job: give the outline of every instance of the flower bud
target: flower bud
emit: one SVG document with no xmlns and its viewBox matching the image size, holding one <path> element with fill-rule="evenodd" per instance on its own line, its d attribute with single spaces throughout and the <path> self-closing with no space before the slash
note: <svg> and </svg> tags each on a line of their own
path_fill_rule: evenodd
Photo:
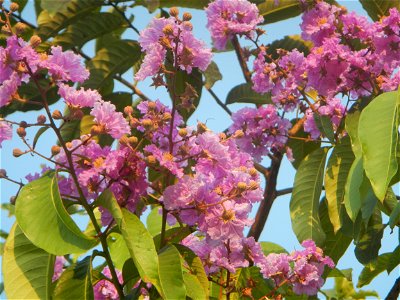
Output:
<svg viewBox="0 0 400 300">
<path fill-rule="evenodd" d="M 19 125 L 20 127 L 27 128 L 28 126 L 27 122 L 25 121 L 21 121 Z"/>
<path fill-rule="evenodd" d="M 133 147 L 134 146 L 138 143 L 138 138 L 134 136 L 132 136 L 128 138 L 129 145 L 130 143 Z"/>
<path fill-rule="evenodd" d="M 197 130 L 199 134 L 201 134 L 207 131 L 208 130 L 206 125 L 204 123 L 198 122 L 197 126 Z"/>
<path fill-rule="evenodd" d="M 8 25 L 9 24 L 6 24 L 1 27 L 1 32 L 6 35 L 8 36 L 12 35 L 12 33 Z"/>
<path fill-rule="evenodd" d="M 11 198 L 10 196 L 10 204 L 15 205 L 16 201 L 16 196 L 12 196 Z"/>
<path fill-rule="evenodd" d="M 183 21 L 189 21 L 193 18 L 192 17 L 191 13 L 187 12 L 186 11 L 183 15 Z"/>
<path fill-rule="evenodd" d="M 40 37 L 36 35 L 33 35 L 30 39 L 30 44 L 32 48 L 35 48 L 40 45 L 42 41 Z"/>
<path fill-rule="evenodd" d="M 249 169 L 248 173 L 249 171 L 249 173 L 252 177 L 256 176 L 258 172 L 255 168 L 250 168 L 252 169 Z"/>
<path fill-rule="evenodd" d="M 10 4 L 10 9 L 13 13 L 14 12 L 18 11 L 19 7 L 19 5 L 17 3 L 13 2 Z"/>
<path fill-rule="evenodd" d="M 252 182 L 251 180 L 248 186 L 248 189 L 253 190 L 255 190 L 259 188 L 259 184 L 255 181 L 252 180 Z"/>
<path fill-rule="evenodd" d="M 46 118 L 45 116 L 41 114 L 41 116 L 40 114 L 37 118 L 37 123 L 40 124 L 44 124 L 46 122 Z"/>
<path fill-rule="evenodd" d="M 152 155 L 150 155 L 146 157 L 146 162 L 150 165 L 155 165 L 156 163 L 156 158 Z"/>
<path fill-rule="evenodd" d="M 247 188 L 247 184 L 244 182 L 238 182 L 237 184 L 237 188 L 241 191 L 245 191 Z"/>
<path fill-rule="evenodd" d="M 24 152 L 18 148 L 14 148 L 13 151 L 13 156 L 15 157 L 19 157 L 24 154 Z"/>
<path fill-rule="evenodd" d="M 65 144 L 68 149 L 71 149 L 73 145 L 71 142 L 68 142 Z"/>
<path fill-rule="evenodd" d="M 151 110 L 155 110 L 157 106 L 155 102 L 151 101 L 149 101 L 148 104 L 148 109 Z"/>
<path fill-rule="evenodd" d="M 6 178 L 7 177 L 7 173 L 5 169 L 0 169 L 0 178 Z"/>
<path fill-rule="evenodd" d="M 54 144 L 51 148 L 51 152 L 53 156 L 54 156 L 60 153 L 61 149 L 59 146 L 55 145 Z"/>
<path fill-rule="evenodd" d="M 188 136 L 187 135 L 188 133 L 186 128 L 181 128 L 180 130 L 179 128 L 178 134 L 182 137 Z"/>
<path fill-rule="evenodd" d="M 128 145 L 129 143 L 128 137 L 125 135 L 124 135 L 119 139 L 119 143 L 123 145 Z"/>
<path fill-rule="evenodd" d="M 19 22 L 15 25 L 16 34 L 17 33 L 19 35 L 23 34 L 26 30 L 27 29 L 27 25 L 23 23 Z"/>
<path fill-rule="evenodd" d="M 124 113 L 127 115 L 129 115 L 133 114 L 133 108 L 130 106 L 126 106 L 124 109 Z"/>
<path fill-rule="evenodd" d="M 191 22 L 189 21 L 185 21 L 181 24 L 183 24 L 184 28 L 190 31 L 193 29 L 193 26 Z"/>
<path fill-rule="evenodd" d="M 20 127 L 17 129 L 17 133 L 19 137 L 24 138 L 26 135 L 26 131 L 24 127 Z"/>
<path fill-rule="evenodd" d="M 151 129 L 153 126 L 153 121 L 149 119 L 143 119 L 141 122 L 142 126 L 146 129 Z"/>
<path fill-rule="evenodd" d="M 52 114 L 52 118 L 56 120 L 63 119 L 62 113 L 58 110 L 54 110 L 54 112 Z"/>
<path fill-rule="evenodd" d="M 242 138 L 244 136 L 244 132 L 241 130 L 236 130 L 234 134 L 234 137 L 237 138 Z"/>
<path fill-rule="evenodd" d="M 162 120 L 165 121 L 169 121 L 172 117 L 171 113 L 167 112 L 165 112 L 162 117 Z"/>
<path fill-rule="evenodd" d="M 179 9 L 176 7 L 171 7 L 169 11 L 169 14 L 174 17 L 177 17 L 179 14 Z"/>
<path fill-rule="evenodd" d="M 166 35 L 173 35 L 173 28 L 171 24 L 167 24 L 163 29 L 163 33 Z M 149 105 L 151 103 L 150 101 Z"/>
<path fill-rule="evenodd" d="M 104 126 L 98 125 L 93 125 L 91 129 L 91 134 L 93 135 L 97 135 L 101 134 L 106 133 L 105 130 Z"/>
</svg>

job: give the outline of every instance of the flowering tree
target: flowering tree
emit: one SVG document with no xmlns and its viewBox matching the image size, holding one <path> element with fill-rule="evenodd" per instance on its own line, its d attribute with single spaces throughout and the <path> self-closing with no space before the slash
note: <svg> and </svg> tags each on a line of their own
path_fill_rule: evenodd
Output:
<svg viewBox="0 0 400 300">
<path fill-rule="evenodd" d="M 14 132 L 26 149 L 15 148 L 12 154 L 16 158 L 30 153 L 46 163 L 40 173 L 27 175 L 23 183 L 11 177 L 1 168 L 0 178 L 13 182 L 18 188 L 8 207 L 17 219 L 6 238 L 2 260 L 5 293 L 9 299 L 160 299 L 314 299 L 319 291 L 328 299 L 357 299 L 377 293 L 355 291 L 346 270 L 334 268 L 352 241 L 356 245 L 355 258 L 365 266 L 357 284 L 361 288 L 383 271 L 391 272 L 400 262 L 400 248 L 393 245 L 393 251 L 379 255 L 382 236 L 400 224 L 400 205 L 394 187 L 400 180 L 399 124 L 400 120 L 400 21 L 399 2 L 361 1 L 373 22 L 331 2 L 287 0 L 275 1 L 220 0 L 210 1 L 112 1 L 90 0 L 36 1 L 37 26 L 21 17 L 26 1 L 2 5 L 2 44 L 0 51 L 0 143 L 11 139 Z M 290 208 L 293 230 L 303 248 L 290 253 L 277 245 L 258 241 L 275 198 L 291 192 Z M 235 51 L 246 83 L 233 87 L 224 104 L 211 87 L 222 77 L 211 56 L 217 51 Z M 203 122 L 188 127 L 188 120 L 198 106 L 204 89 L 232 118 L 232 125 L 221 133 L 212 132 Z M 266 45 L 264 25 L 302 14 L 302 36 L 290 36 Z M 172 5 L 205 10 L 214 50 L 193 35 L 192 15 Z M 140 34 L 127 13 L 132 6 L 144 6 L 159 13 Z M 277 178 L 284 155 L 290 160 L 297 173 L 292 188 L 277 191 Z M 145 95 L 135 84 L 151 77 L 154 88 L 166 89 L 171 97 L 170 106 Z M 48 130 L 53 131 L 56 138 L 49 154 L 37 151 L 41 135 Z M 14 113 L 22 111 L 38 115 L 35 122 L 17 120 Z M 97 43 L 94 57 L 84 54 L 82 46 L 93 39 Z M 87 228 L 82 230 L 71 215 L 88 216 Z M 121 38 L 127 27 L 138 33 L 138 41 Z M 398 299 L 400 283 L 398 279 L 386 298 Z M 335 277 L 336 289 L 322 289 L 326 277 Z M 240 102 L 250 104 L 233 113 L 227 105 Z M 119 82 L 131 89 L 131 93 L 117 91 L 113 82 Z M 249 216 L 255 203 L 260 203 L 254 221 Z M 132 68 L 135 76 L 130 81 L 121 75 Z M 58 101 L 66 104 L 64 112 L 53 108 Z M 382 223 L 382 214 L 388 215 L 388 223 Z"/>
</svg>

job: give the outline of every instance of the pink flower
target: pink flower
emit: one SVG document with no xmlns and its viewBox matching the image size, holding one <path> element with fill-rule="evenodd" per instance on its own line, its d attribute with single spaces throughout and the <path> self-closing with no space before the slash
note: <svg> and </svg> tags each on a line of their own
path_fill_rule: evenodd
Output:
<svg viewBox="0 0 400 300">
<path fill-rule="evenodd" d="M 42 67 L 49 69 L 49 74 L 58 80 L 78 82 L 82 83 L 89 77 L 89 73 L 87 69 L 81 64 L 81 60 L 80 56 L 76 55 L 71 51 L 67 51 L 63 52 L 61 46 L 52 46 L 51 51 L 51 55 L 48 56 L 48 59 L 42 62 Z"/>
<path fill-rule="evenodd" d="M 291 270 L 289 262 L 290 260 L 288 254 L 284 253 L 276 254 L 277 253 L 272 253 L 265 257 L 265 261 L 260 263 L 261 272 L 265 278 L 270 278 L 274 279 L 276 285 L 278 285 L 282 282 L 287 278 L 289 278 L 290 270 Z"/>
<path fill-rule="evenodd" d="M 0 148 L 3 141 L 7 140 L 11 140 L 12 138 L 12 129 L 11 125 L 4 121 L 0 121 Z"/>
<path fill-rule="evenodd" d="M 82 107 L 93 107 L 96 102 L 100 102 L 102 99 L 100 94 L 95 90 L 81 88 L 78 90 L 68 85 L 63 83 L 58 84 L 59 88 L 58 93 L 65 101 L 69 106 Z"/>
<path fill-rule="evenodd" d="M 64 264 L 68 261 L 62 256 L 56 256 L 55 262 L 54 265 L 54 272 L 52 278 L 53 283 L 55 281 L 60 277 L 64 270 Z"/>
<path fill-rule="evenodd" d="M 95 284 L 93 288 L 94 288 L 94 299 L 97 300 L 115 300 L 119 299 L 119 296 L 114 284 L 107 280 L 103 279 L 102 279 Z M 109 268 L 108 266 L 104 268 L 102 272 L 105 277 L 111 278 L 111 273 Z M 122 284 L 123 283 L 122 274 L 119 270 L 116 270 L 119 282 Z"/>
<path fill-rule="evenodd" d="M 124 135 L 130 133 L 130 128 L 128 123 L 123 116 L 121 112 L 116 112 L 116 107 L 112 103 L 105 101 L 99 101 L 95 103 L 93 108 L 90 113 L 94 117 L 94 121 L 101 126 L 103 126 L 108 134 L 110 134 L 113 138 L 118 139 Z"/>
<path fill-rule="evenodd" d="M 207 27 L 210 31 L 215 47 L 219 50 L 225 49 L 227 42 L 236 34 L 240 34 L 252 36 L 257 25 L 263 21 L 263 17 L 259 15 L 258 7 L 246 0 L 238 0 L 234 1 L 228 0 L 216 0 L 209 4 L 206 10 L 207 18 L 208 20 Z"/>
</svg>

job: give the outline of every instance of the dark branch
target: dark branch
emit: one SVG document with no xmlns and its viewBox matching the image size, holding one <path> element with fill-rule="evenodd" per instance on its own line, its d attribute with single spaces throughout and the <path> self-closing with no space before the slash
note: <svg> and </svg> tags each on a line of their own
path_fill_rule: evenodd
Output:
<svg viewBox="0 0 400 300">
<path fill-rule="evenodd" d="M 399 298 L 400 290 L 400 276 L 395 282 L 393 286 L 386 297 L 385 300 L 397 300 Z"/>
</svg>

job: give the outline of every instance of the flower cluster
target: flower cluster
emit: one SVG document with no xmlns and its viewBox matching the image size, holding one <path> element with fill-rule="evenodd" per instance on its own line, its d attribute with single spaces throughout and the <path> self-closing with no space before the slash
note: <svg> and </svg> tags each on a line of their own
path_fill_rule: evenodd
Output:
<svg viewBox="0 0 400 300">
<path fill-rule="evenodd" d="M 12 136 L 12 129 L 11 125 L 4 121 L 1 121 L 0 119 L 0 148 L 3 141 L 7 140 L 11 140 Z"/>
<path fill-rule="evenodd" d="M 109 279 L 103 279 L 99 281 L 95 284 L 93 288 L 94 292 L 94 299 L 97 300 L 118 300 L 119 296 L 117 290 L 114 285 L 111 281 L 111 273 L 109 267 L 105 267 L 102 272 L 102 276 L 103 275 Z M 122 284 L 123 282 L 122 273 L 118 270 L 116 270 L 119 282 Z"/>
<path fill-rule="evenodd" d="M 247 107 L 240 110 L 233 114 L 232 117 L 233 123 L 229 130 L 233 134 L 237 135 L 237 139 L 236 141 L 240 149 L 250 154 L 256 161 L 260 162 L 263 156 L 270 154 L 276 150 L 280 150 L 284 149 L 288 138 L 287 137 L 288 130 L 291 126 L 290 121 L 278 115 L 276 107 L 272 105 L 265 105 L 258 108 L 251 108 Z"/>
<path fill-rule="evenodd" d="M 227 43 L 235 34 L 245 35 L 249 37 L 253 36 L 257 25 L 263 21 L 263 17 L 259 16 L 259 12 L 256 5 L 246 0 L 239 0 L 235 1 L 227 0 L 217 0 L 210 3 L 206 9 L 207 18 L 208 20 L 207 27 L 210 31 L 216 49 L 221 50 L 225 49 Z"/>
<path fill-rule="evenodd" d="M 400 83 L 400 75 L 397 70 L 400 66 L 400 51 L 398 45 L 400 41 L 400 12 L 396 9 L 390 9 L 388 16 L 384 17 L 378 22 L 371 23 L 364 17 L 359 16 L 354 13 L 348 13 L 343 9 L 329 4 L 319 0 L 314 6 L 308 7 L 302 17 L 302 38 L 312 41 L 314 45 L 307 57 L 295 49 L 289 52 L 281 51 L 278 59 L 274 59 L 264 48 L 260 47 L 259 53 L 254 62 L 253 89 L 260 93 L 272 93 L 272 99 L 278 107 L 282 107 L 286 112 L 299 108 L 306 114 L 307 118 L 305 129 L 316 139 L 320 134 L 313 120 L 313 114 L 317 112 L 322 115 L 329 116 L 336 129 L 345 113 L 345 109 L 338 99 L 343 95 L 350 101 L 365 96 L 377 95 L 381 92 L 395 90 Z M 310 93 L 314 95 L 316 90 L 318 97 L 309 97 Z M 310 106 L 310 101 L 315 102 L 313 110 Z"/>
<path fill-rule="evenodd" d="M 168 53 L 173 54 L 170 58 L 170 63 L 177 67 L 190 73 L 192 72 L 192 68 L 198 68 L 204 72 L 211 61 L 212 54 L 210 49 L 206 48 L 205 44 L 193 36 L 192 29 L 192 24 L 190 23 L 191 15 L 185 12 L 181 21 L 178 17 L 178 10 L 175 8 L 170 11 L 172 17 L 166 18 L 153 19 L 149 25 L 149 27 L 142 31 L 139 38 L 139 42 L 142 49 L 146 54 L 142 64 L 135 76 L 135 80 L 143 80 L 147 77 L 151 76 L 155 76 L 164 72 L 163 65 Z"/>
<path fill-rule="evenodd" d="M 324 281 L 322 277 L 325 265 L 331 268 L 335 267 L 333 261 L 328 257 L 323 255 L 323 251 L 311 240 L 305 240 L 302 245 L 305 249 L 301 251 L 296 251 L 289 255 L 284 253 L 278 254 L 270 254 L 262 261 L 255 264 L 260 267 L 262 274 L 267 278 L 272 278 L 277 286 L 285 282 L 293 286 L 293 291 L 298 294 L 316 295 L 319 289 L 323 285 Z"/>
</svg>

